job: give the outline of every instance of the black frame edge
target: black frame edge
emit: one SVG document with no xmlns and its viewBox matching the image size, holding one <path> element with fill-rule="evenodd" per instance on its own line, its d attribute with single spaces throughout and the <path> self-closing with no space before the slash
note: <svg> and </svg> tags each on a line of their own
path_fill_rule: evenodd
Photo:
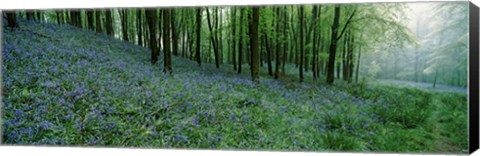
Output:
<svg viewBox="0 0 480 156">
<path fill-rule="evenodd" d="M 478 150 L 479 146 L 479 68 L 479 8 L 474 4 L 470 1 L 469 10 L 469 32 L 470 30 L 469 39 L 469 152 L 470 154 Z"/>
</svg>

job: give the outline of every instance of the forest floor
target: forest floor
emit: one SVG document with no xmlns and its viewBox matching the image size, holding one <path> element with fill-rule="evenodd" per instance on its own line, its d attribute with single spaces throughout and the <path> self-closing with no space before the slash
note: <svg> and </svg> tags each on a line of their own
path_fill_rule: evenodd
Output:
<svg viewBox="0 0 480 156">
<path fill-rule="evenodd" d="M 117 147 L 219 149 L 254 150 L 335 151 L 441 153 L 467 153 L 467 94 L 453 92 L 436 93 L 423 89 L 393 85 L 347 84 L 340 82 L 330 85 L 312 81 L 308 76 L 303 84 L 296 81 L 296 69 L 289 65 L 281 80 L 275 80 L 266 74 L 265 65 L 261 70 L 260 84 L 251 83 L 248 65 L 244 65 L 242 74 L 237 74 L 231 65 L 223 64 L 218 70 L 212 64 L 204 63 L 200 67 L 193 61 L 179 57 L 173 57 L 173 76 L 162 73 L 162 59 L 153 66 L 150 62 L 148 49 L 101 34 L 65 25 L 19 21 L 24 30 L 3 29 L 2 53 L 3 57 L 2 76 L 2 118 L 3 144 L 95 146 Z"/>
<path fill-rule="evenodd" d="M 436 84 L 434 88 L 433 85 L 433 83 L 422 82 L 418 82 L 401 80 L 395 80 L 388 79 L 384 80 L 379 80 L 380 82 L 385 83 L 389 83 L 403 85 L 414 87 L 418 87 L 425 88 L 433 90 L 444 91 L 452 91 L 462 93 L 467 93 L 467 88 L 463 87 L 446 85 L 440 84 Z"/>
</svg>

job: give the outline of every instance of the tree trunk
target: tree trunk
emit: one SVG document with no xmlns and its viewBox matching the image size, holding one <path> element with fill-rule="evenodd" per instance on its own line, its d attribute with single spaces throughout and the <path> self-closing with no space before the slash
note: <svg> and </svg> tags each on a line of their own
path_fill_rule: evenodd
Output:
<svg viewBox="0 0 480 156">
<path fill-rule="evenodd" d="M 271 57 L 271 52 L 272 54 L 269 42 L 267 38 L 267 32 L 264 32 L 264 35 L 262 35 L 264 40 L 266 53 L 266 58 L 268 69 L 268 74 L 271 76 L 273 76 L 272 68 Z"/>
<path fill-rule="evenodd" d="M 221 24 L 222 19 L 221 16 L 221 11 L 219 16 L 218 9 L 220 8 L 216 7 L 215 8 L 215 16 L 216 14 L 215 23 L 215 35 L 217 47 L 218 55 L 219 59 L 218 59 L 220 64 L 224 63 L 223 62 L 223 57 L 222 40 L 222 30 L 224 30 L 220 28 L 222 27 Z"/>
<path fill-rule="evenodd" d="M 200 48 L 201 34 L 201 8 L 197 8 L 196 11 L 196 31 L 197 29 L 196 38 L 196 59 L 199 66 L 201 66 L 201 61 L 200 50 L 201 46 Z"/>
<path fill-rule="evenodd" d="M 60 11 L 58 10 L 56 11 L 55 12 L 56 16 L 57 24 L 61 24 L 60 15 Z"/>
<path fill-rule="evenodd" d="M 252 10 L 252 20 L 250 26 L 250 44 L 251 52 L 250 52 L 252 60 L 252 69 L 251 73 L 252 77 L 252 81 L 257 82 L 258 78 L 259 68 L 259 54 L 258 37 L 258 33 L 259 13 L 259 8 L 257 7 L 253 7 Z"/>
<path fill-rule="evenodd" d="M 96 10 L 95 13 L 95 17 L 96 25 L 95 23 L 96 28 L 96 32 L 101 33 L 102 31 L 101 19 L 99 18 L 101 18 L 100 14 L 101 12 L 100 10 Z"/>
<path fill-rule="evenodd" d="M 342 65 L 343 69 L 342 73 L 343 75 L 343 80 L 346 81 L 347 79 L 347 72 L 348 74 L 347 63 L 348 47 L 349 34 L 348 31 L 346 35 L 345 35 L 343 47 L 343 52 L 341 58 L 342 56 Z"/>
<path fill-rule="evenodd" d="M 27 20 L 34 20 L 34 15 L 32 11 L 27 10 L 26 12 Z"/>
<path fill-rule="evenodd" d="M 121 17 L 122 29 L 123 40 L 125 41 L 129 41 L 128 32 L 128 20 L 127 22 L 128 16 L 128 10 L 124 9 L 125 10 L 119 10 L 120 16 Z"/>
<path fill-rule="evenodd" d="M 283 47 L 283 55 L 282 70 L 282 74 L 285 74 L 285 66 L 287 59 L 287 55 L 288 47 L 289 43 L 287 42 L 286 42 L 288 35 L 287 22 L 288 24 L 287 15 L 287 8 L 286 6 L 282 9 L 284 9 L 283 14 L 283 35 L 281 43 L 281 44 L 285 45 Z"/>
<path fill-rule="evenodd" d="M 280 67 L 281 63 L 281 53 L 280 33 L 281 35 L 280 24 L 281 22 L 280 7 L 276 7 L 276 14 L 275 14 L 277 21 L 275 22 L 276 28 L 276 42 L 275 40 L 276 48 L 276 53 L 275 70 L 275 74 L 274 78 L 277 79 L 279 78 Z"/>
<path fill-rule="evenodd" d="M 327 70 L 327 81 L 325 81 L 329 84 L 333 84 L 334 80 L 334 71 L 335 61 L 336 51 L 337 35 L 337 31 L 339 24 L 340 11 L 340 7 L 337 5 L 335 5 L 334 15 L 333 26 L 332 24 L 331 42 L 329 52 L 329 56 Z"/>
<path fill-rule="evenodd" d="M 217 43 L 216 44 L 215 36 L 216 36 L 213 30 L 212 25 L 210 18 L 210 15 L 209 10 L 210 9 L 206 8 L 207 15 L 208 25 L 210 32 L 210 37 L 214 52 L 215 60 L 216 69 L 217 68 L 219 68 L 219 59 Z"/>
<path fill-rule="evenodd" d="M 172 9 L 170 10 L 171 14 L 171 24 L 172 40 L 172 45 L 173 55 L 178 56 L 178 34 L 177 30 L 178 31 L 176 27 L 177 25 L 174 23 L 176 22 L 175 19 L 175 9 Z"/>
<path fill-rule="evenodd" d="M 42 19 L 43 16 L 41 12 L 40 11 L 36 11 L 37 20 L 41 22 L 43 21 L 43 17 Z"/>
<path fill-rule="evenodd" d="M 163 34 L 164 48 L 164 68 L 163 72 L 166 73 L 172 74 L 173 71 L 172 70 L 171 53 L 170 48 L 170 10 L 172 9 L 164 9 L 163 12 L 163 20 L 164 30 Z"/>
<path fill-rule="evenodd" d="M 304 52 L 304 28 L 303 30 L 304 24 L 304 16 L 303 18 L 304 14 L 304 6 L 302 5 L 299 10 L 300 22 L 300 50 L 299 71 L 300 82 L 303 82 L 303 70 Z"/>
<path fill-rule="evenodd" d="M 347 58 L 348 70 L 347 74 L 348 72 L 348 77 L 347 82 L 350 83 L 352 82 L 352 78 L 354 65 L 353 60 L 354 62 L 353 57 L 354 42 L 354 38 L 353 34 L 350 34 L 350 42 L 349 46 L 350 44 L 349 52 Z"/>
<path fill-rule="evenodd" d="M 5 13 L 7 17 L 8 27 L 13 28 L 11 29 L 15 28 L 18 28 L 18 24 L 16 20 L 16 15 L 15 11 L 9 11 Z"/>
<path fill-rule="evenodd" d="M 236 27 L 236 9 L 234 6 L 232 9 L 232 39 L 233 37 L 232 42 L 232 57 L 233 67 L 235 71 L 237 70 L 236 57 L 236 44 L 237 40 Z"/>
<path fill-rule="evenodd" d="M 137 40 L 138 45 L 142 46 L 143 45 L 142 36 L 142 11 L 143 10 L 139 9 L 137 11 Z"/>
<path fill-rule="evenodd" d="M 93 10 L 88 10 L 86 11 L 87 17 L 87 25 L 89 30 L 94 30 L 94 19 Z"/>
<path fill-rule="evenodd" d="M 107 9 L 105 13 L 106 17 L 106 31 L 107 35 L 114 36 L 113 23 L 113 21 L 111 11 L 110 9 Z"/>
<path fill-rule="evenodd" d="M 238 56 L 238 73 L 241 73 L 242 69 L 242 60 L 243 52 L 242 54 L 243 48 L 243 33 L 244 17 L 244 8 L 241 8 L 240 11 L 240 21 L 239 28 L 240 28 L 239 32 L 238 51 L 239 51 Z"/>
<path fill-rule="evenodd" d="M 361 49 L 360 47 L 357 55 L 356 66 L 355 81 L 357 84 L 358 82 L 358 76 L 360 64 L 361 53 Z"/>
<path fill-rule="evenodd" d="M 156 36 L 156 22 L 157 24 L 156 18 L 157 20 L 156 14 L 156 10 L 154 9 L 148 9 L 150 10 L 146 10 L 146 15 L 148 19 L 148 23 L 149 35 L 150 46 L 149 46 L 151 50 L 151 63 L 154 64 L 158 61 L 158 52 Z"/>
</svg>

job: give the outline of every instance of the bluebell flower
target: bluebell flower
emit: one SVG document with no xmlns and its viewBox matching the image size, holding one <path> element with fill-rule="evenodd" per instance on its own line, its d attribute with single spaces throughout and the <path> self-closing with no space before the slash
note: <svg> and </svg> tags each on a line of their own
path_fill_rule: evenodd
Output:
<svg viewBox="0 0 480 156">
<path fill-rule="evenodd" d="M 44 121 L 40 123 L 40 127 L 44 129 L 48 129 L 54 125 L 52 123 L 47 121 Z"/>
<path fill-rule="evenodd" d="M 16 116 L 17 114 L 18 116 L 23 114 L 23 111 L 19 109 L 18 108 L 15 112 Z"/>
<path fill-rule="evenodd" d="M 236 120 L 237 119 L 235 115 L 235 113 L 234 115 L 233 113 L 229 115 L 229 120 Z"/>
</svg>

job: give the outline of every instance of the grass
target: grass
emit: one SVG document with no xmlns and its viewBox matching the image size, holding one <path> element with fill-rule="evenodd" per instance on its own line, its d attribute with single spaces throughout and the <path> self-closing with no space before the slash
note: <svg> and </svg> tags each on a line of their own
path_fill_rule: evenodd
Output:
<svg viewBox="0 0 480 156">
<path fill-rule="evenodd" d="M 3 58 L 2 71 L 3 88 L 2 115 L 3 144 L 52 145 L 135 147 L 267 150 L 386 152 L 438 152 L 467 153 L 467 95 L 447 92 L 438 93 L 428 90 L 390 85 L 378 85 L 374 82 L 366 84 L 347 84 L 339 82 L 332 86 L 312 81 L 308 75 L 304 83 L 296 83 L 296 68 L 287 64 L 286 73 L 279 81 L 266 75 L 266 65 L 261 69 L 262 73 L 259 84 L 251 83 L 247 64 L 241 74 L 236 74 L 231 65 L 223 64 L 220 69 L 205 63 L 200 68 L 194 61 L 173 56 L 173 75 L 163 75 L 162 59 L 155 65 L 150 65 L 148 49 L 101 34 L 69 26 L 20 20 L 20 25 L 52 37 L 39 36 L 27 31 L 4 29 L 2 51 Z"/>
</svg>

